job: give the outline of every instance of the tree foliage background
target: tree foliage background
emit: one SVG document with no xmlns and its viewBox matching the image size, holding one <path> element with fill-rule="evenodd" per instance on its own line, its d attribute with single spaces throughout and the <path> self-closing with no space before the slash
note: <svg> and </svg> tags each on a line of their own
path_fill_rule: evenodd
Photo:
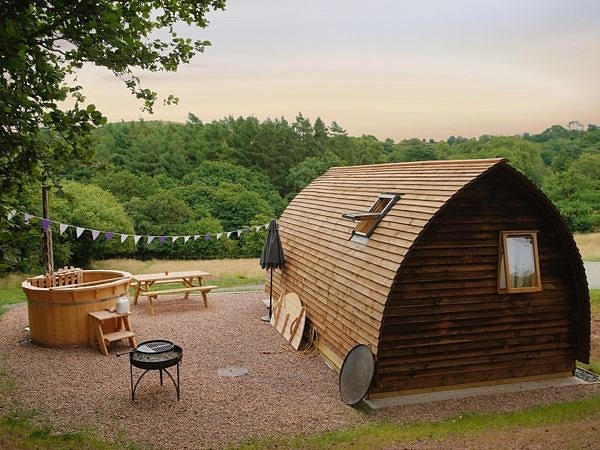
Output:
<svg viewBox="0 0 600 450">
<path fill-rule="evenodd" d="M 335 122 L 327 126 L 319 118 L 313 122 L 299 114 L 292 123 L 283 118 L 259 121 L 256 117 L 229 117 L 204 124 L 191 114 L 187 124 L 137 121 L 106 124 L 92 132 L 95 153 L 91 162 L 82 165 L 72 162 L 64 167 L 61 177 L 63 188 L 52 197 L 52 219 L 64 223 L 129 234 L 168 235 L 201 235 L 232 231 L 251 226 L 263 225 L 280 215 L 289 200 L 312 180 L 333 166 L 422 160 L 503 157 L 540 187 L 558 208 L 573 231 L 600 231 L 600 128 L 594 125 L 588 127 L 555 125 L 538 134 L 517 136 L 482 136 L 478 138 L 451 137 L 443 141 L 412 139 L 395 142 L 389 139 L 381 141 L 371 136 L 351 137 Z M 114 256 L 145 258 L 203 258 L 254 257 L 259 255 L 264 237 L 263 232 L 243 235 L 234 239 L 183 241 L 148 244 L 142 240 L 136 246 L 77 239 L 71 235 L 59 238 L 57 263 L 86 264 L 92 259 Z M 38 249 L 33 241 L 39 242 L 39 224 L 27 226 L 16 218 L 0 237 L 0 245 L 7 249 L 4 270 L 26 270 L 35 267 Z M 39 196 L 37 192 L 17 199 L 32 214 L 40 214 Z"/>
</svg>

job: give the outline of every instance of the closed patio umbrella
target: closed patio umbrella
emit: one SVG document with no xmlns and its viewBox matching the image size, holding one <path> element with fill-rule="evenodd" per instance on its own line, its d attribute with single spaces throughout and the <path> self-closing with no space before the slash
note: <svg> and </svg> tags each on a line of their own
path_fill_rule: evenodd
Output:
<svg viewBox="0 0 600 450">
<path fill-rule="evenodd" d="M 260 266 L 264 269 L 270 269 L 271 273 L 270 282 L 269 315 L 260 318 L 265 321 L 270 321 L 272 312 L 272 302 L 273 268 L 283 268 L 285 260 L 276 220 L 272 220 L 269 224 L 268 232 L 260 259 Z"/>
</svg>

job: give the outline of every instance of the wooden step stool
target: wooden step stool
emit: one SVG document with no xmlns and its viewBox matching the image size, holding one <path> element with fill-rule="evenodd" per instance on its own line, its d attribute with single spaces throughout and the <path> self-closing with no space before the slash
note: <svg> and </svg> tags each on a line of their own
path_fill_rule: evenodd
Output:
<svg viewBox="0 0 600 450">
<path fill-rule="evenodd" d="M 128 339 L 129 343 L 132 348 L 136 347 L 135 335 L 132 330 L 129 319 L 130 313 L 119 314 L 105 310 L 88 313 L 88 343 L 93 349 L 98 345 L 102 354 L 108 356 L 107 344 L 124 339 Z"/>
</svg>

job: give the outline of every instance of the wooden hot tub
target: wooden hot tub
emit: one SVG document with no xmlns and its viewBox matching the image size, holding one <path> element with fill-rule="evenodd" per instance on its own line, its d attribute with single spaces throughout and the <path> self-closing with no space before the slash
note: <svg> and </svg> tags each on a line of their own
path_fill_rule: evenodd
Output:
<svg viewBox="0 0 600 450">
<path fill-rule="evenodd" d="M 88 312 L 103 310 L 115 306 L 119 297 L 128 295 L 128 290 L 131 279 L 131 273 L 113 270 L 85 270 L 75 269 L 66 271 L 59 271 L 52 277 L 40 276 L 28 279 L 22 283 L 22 288 L 27 297 L 30 334 L 31 341 L 40 345 L 53 347 L 84 346 L 88 344 Z"/>
</svg>

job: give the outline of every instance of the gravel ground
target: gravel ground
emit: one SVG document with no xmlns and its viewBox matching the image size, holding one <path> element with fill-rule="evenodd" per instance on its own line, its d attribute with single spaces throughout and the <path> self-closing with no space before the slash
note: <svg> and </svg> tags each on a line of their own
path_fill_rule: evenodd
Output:
<svg viewBox="0 0 600 450">
<path fill-rule="evenodd" d="M 161 388 L 156 371 L 148 373 L 138 385 L 135 402 L 131 402 L 128 356 L 116 358 L 115 352 L 127 350 L 127 346 L 112 346 L 109 358 L 90 348 L 68 349 L 45 348 L 23 342 L 23 329 L 27 322 L 27 309 L 23 306 L 7 311 L 0 322 L 0 358 L 5 368 L 0 377 L 9 377 L 16 381 L 16 389 L 0 399 L 0 412 L 5 413 L 21 408 L 42 411 L 41 417 L 59 432 L 85 428 L 111 440 L 125 437 L 149 448 L 182 449 L 219 448 L 255 437 L 304 433 L 338 429 L 382 419 L 400 422 L 419 420 L 435 420 L 468 412 L 510 411 L 530 406 L 592 396 L 599 391 L 598 383 L 495 396 L 485 396 L 418 405 L 401 406 L 374 412 L 348 407 L 339 398 L 336 373 L 329 369 L 320 358 L 308 358 L 292 352 L 275 330 L 259 318 L 264 314 L 263 293 L 218 293 L 209 295 L 209 309 L 203 308 L 199 296 L 190 301 L 159 298 L 154 317 L 148 314 L 145 301 L 132 308 L 132 323 L 138 342 L 156 338 L 170 339 L 185 349 L 181 369 L 181 401 L 177 403 L 174 387 L 167 378 Z M 218 376 L 218 368 L 244 367 L 250 372 L 246 375 L 234 378 Z"/>
</svg>

